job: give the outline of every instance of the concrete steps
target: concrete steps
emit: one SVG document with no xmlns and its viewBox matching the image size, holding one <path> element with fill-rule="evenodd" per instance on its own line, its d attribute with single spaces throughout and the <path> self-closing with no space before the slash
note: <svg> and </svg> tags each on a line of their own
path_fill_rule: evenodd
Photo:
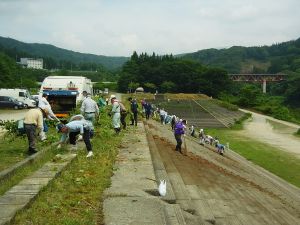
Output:
<svg viewBox="0 0 300 225">
<path fill-rule="evenodd" d="M 47 186 L 53 179 L 59 175 L 76 156 L 76 154 L 67 154 L 62 156 L 55 162 L 48 162 L 41 168 L 26 178 L 6 192 L 3 196 L 0 197 L 0 225 L 10 224 L 17 212 L 29 206 L 43 188 Z"/>
<path fill-rule="evenodd" d="M 239 120 L 244 114 L 243 112 L 239 111 L 235 111 L 229 110 L 214 103 L 213 101 L 209 100 L 197 100 L 196 102 L 199 104 L 212 115 L 221 122 L 227 126 L 230 126 L 234 124 L 236 120 Z"/>
</svg>

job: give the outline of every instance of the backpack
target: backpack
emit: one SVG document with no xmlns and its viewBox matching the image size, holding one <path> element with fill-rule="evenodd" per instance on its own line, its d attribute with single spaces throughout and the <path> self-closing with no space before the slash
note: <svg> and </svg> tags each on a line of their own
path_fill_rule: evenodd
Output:
<svg viewBox="0 0 300 225">
<path fill-rule="evenodd" d="M 131 104 L 131 108 L 132 112 L 137 112 L 138 111 L 137 108 L 138 110 L 138 105 L 136 101 L 133 101 Z"/>
<path fill-rule="evenodd" d="M 119 101 L 120 111 L 122 113 L 123 113 L 127 111 L 124 105 L 120 102 Z"/>
</svg>

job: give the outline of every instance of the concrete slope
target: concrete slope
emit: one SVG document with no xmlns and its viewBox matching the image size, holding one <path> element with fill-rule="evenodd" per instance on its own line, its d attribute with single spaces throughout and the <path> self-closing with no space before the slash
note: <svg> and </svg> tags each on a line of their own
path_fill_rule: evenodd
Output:
<svg viewBox="0 0 300 225">
<path fill-rule="evenodd" d="M 175 195 L 176 201 L 184 212 L 185 223 L 190 225 L 203 224 L 236 224 L 251 225 L 268 224 L 272 225 L 287 224 L 293 225 L 300 224 L 300 190 L 274 175 L 251 163 L 231 151 L 226 151 L 225 156 L 220 156 L 212 149 L 200 145 L 196 142 L 186 139 L 186 144 L 189 155 L 185 156 L 175 151 L 175 140 L 172 132 L 165 126 L 153 121 L 148 121 L 149 131 L 154 139 L 165 168 L 173 189 Z"/>
<path fill-rule="evenodd" d="M 106 225 L 127 225 L 131 224 L 144 225 L 148 225 L 152 224 L 159 225 L 163 224 L 174 225 L 184 225 L 185 223 L 179 206 L 166 203 L 163 198 L 159 196 L 158 189 L 158 180 L 155 175 L 148 143 L 143 124 L 139 123 L 137 127 L 127 133 L 126 134 L 115 165 L 114 175 L 112 177 L 111 187 L 106 190 L 104 194 L 103 213 L 104 211 L 104 221 Z"/>
</svg>

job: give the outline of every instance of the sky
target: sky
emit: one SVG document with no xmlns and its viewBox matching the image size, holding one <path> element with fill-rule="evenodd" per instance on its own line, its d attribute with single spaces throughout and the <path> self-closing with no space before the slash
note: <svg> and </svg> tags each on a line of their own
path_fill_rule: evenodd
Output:
<svg viewBox="0 0 300 225">
<path fill-rule="evenodd" d="M 58 47 L 79 52 L 110 56 L 130 56 L 134 51 L 160 54 L 176 54 L 187 53 L 210 48 L 227 48 L 233 46 L 263 46 L 298 39 L 300 35 L 300 0 L 50 0 L 0 0 L 0 36 L 12 38 L 27 43 L 42 43 L 54 45 Z"/>
</svg>

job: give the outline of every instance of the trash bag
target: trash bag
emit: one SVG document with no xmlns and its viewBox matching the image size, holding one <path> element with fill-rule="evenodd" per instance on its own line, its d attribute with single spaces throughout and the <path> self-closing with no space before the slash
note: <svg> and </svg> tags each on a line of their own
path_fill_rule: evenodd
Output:
<svg viewBox="0 0 300 225">
<path fill-rule="evenodd" d="M 22 120 L 18 120 L 17 123 L 18 134 L 23 135 L 21 134 L 25 134 L 24 121 L 24 119 L 20 119 Z"/>
<path fill-rule="evenodd" d="M 167 195 L 166 194 L 166 181 L 165 180 L 161 180 L 159 186 L 158 190 L 160 195 L 163 196 Z"/>
</svg>

